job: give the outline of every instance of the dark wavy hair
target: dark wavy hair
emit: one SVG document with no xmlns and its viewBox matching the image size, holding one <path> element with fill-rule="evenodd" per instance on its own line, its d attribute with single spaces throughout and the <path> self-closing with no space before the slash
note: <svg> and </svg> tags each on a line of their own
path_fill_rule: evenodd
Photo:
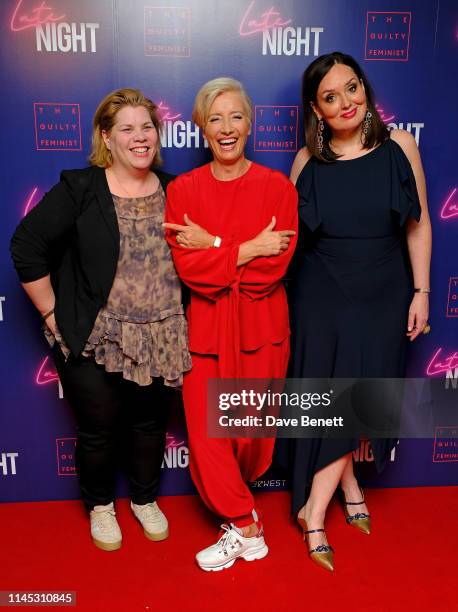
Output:
<svg viewBox="0 0 458 612">
<path fill-rule="evenodd" d="M 323 149 L 321 154 L 317 149 L 317 138 L 318 120 L 312 107 L 311 103 L 316 104 L 317 91 L 322 80 L 332 67 L 336 64 L 342 64 L 351 68 L 364 86 L 368 110 L 372 113 L 372 125 L 367 135 L 362 134 L 362 140 L 363 148 L 370 149 L 384 142 L 389 136 L 389 131 L 375 107 L 373 90 L 366 76 L 360 66 L 352 56 L 339 52 L 333 52 L 319 57 L 308 66 L 303 75 L 302 82 L 302 95 L 304 114 L 306 144 L 310 154 L 323 161 L 332 162 L 340 157 L 330 149 L 329 143 L 332 133 L 328 125 L 324 122 L 323 141 Z"/>
</svg>

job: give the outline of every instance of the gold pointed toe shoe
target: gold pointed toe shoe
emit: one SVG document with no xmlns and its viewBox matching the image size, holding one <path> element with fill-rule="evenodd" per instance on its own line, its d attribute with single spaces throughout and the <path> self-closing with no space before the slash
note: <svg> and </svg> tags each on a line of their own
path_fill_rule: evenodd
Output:
<svg viewBox="0 0 458 612">
<path fill-rule="evenodd" d="M 370 514 L 362 512 L 351 515 L 348 510 L 348 506 L 354 506 L 361 505 L 365 503 L 364 494 L 360 486 L 360 491 L 362 496 L 362 500 L 358 502 L 348 502 L 345 497 L 343 490 L 341 490 L 341 496 L 342 502 L 347 524 L 351 526 L 368 535 L 371 533 L 371 519 Z"/>
<path fill-rule="evenodd" d="M 332 572 L 334 569 L 334 556 L 332 547 L 326 544 L 324 545 L 320 545 L 312 549 L 311 550 L 308 535 L 314 533 L 318 533 L 320 532 L 325 533 L 325 529 L 317 529 L 309 530 L 306 522 L 303 518 L 298 516 L 297 518 L 298 524 L 302 527 L 304 541 L 306 541 L 309 549 L 309 556 L 313 562 L 327 570 Z"/>
</svg>

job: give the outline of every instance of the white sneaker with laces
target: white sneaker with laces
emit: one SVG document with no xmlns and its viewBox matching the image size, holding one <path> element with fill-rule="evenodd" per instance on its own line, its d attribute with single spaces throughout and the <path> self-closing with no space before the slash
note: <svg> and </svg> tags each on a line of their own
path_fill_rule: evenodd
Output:
<svg viewBox="0 0 458 612">
<path fill-rule="evenodd" d="M 196 556 L 196 560 L 200 568 L 206 571 L 219 571 L 223 569 L 231 567 L 237 558 L 242 558 L 248 561 L 256 560 L 264 558 L 268 553 L 268 548 L 265 543 L 262 528 L 257 536 L 249 537 L 245 537 L 239 533 L 233 524 L 228 525 L 224 524 L 220 527 L 223 529 L 223 534 L 216 543 L 201 551 Z"/>
<path fill-rule="evenodd" d="M 166 539 L 169 534 L 168 523 L 167 519 L 156 502 L 149 503 L 142 505 L 138 505 L 131 502 L 131 507 L 132 511 L 143 527 L 145 536 L 152 541 L 160 541 Z"/>
<path fill-rule="evenodd" d="M 106 551 L 113 551 L 119 549 L 122 543 L 122 536 L 119 525 L 117 521 L 113 503 L 103 506 L 95 506 L 90 513 L 91 536 L 95 545 L 99 548 Z"/>
</svg>

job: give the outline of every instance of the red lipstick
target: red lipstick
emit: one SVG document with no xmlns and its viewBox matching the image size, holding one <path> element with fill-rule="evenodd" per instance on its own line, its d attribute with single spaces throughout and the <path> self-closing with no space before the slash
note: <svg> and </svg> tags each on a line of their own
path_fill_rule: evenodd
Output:
<svg viewBox="0 0 458 612">
<path fill-rule="evenodd" d="M 356 107 L 350 111 L 347 112 L 342 114 L 341 116 L 346 119 L 350 119 L 350 118 L 354 117 L 357 111 L 357 109 Z"/>
</svg>

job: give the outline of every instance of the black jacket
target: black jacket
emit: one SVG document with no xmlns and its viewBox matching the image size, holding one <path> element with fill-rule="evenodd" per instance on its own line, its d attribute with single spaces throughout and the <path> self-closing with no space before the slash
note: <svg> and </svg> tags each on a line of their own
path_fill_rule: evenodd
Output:
<svg viewBox="0 0 458 612">
<path fill-rule="evenodd" d="M 11 241 L 10 250 L 20 280 L 25 283 L 37 280 L 50 274 L 56 299 L 55 314 L 57 324 L 67 345 L 75 356 L 81 352 L 92 330 L 98 311 L 106 303 L 113 283 L 119 256 L 120 237 L 115 209 L 106 178 L 104 169 L 94 166 L 79 170 L 62 171 L 60 180 L 27 215 L 18 226 Z M 155 170 L 164 191 L 174 176 Z"/>
</svg>

